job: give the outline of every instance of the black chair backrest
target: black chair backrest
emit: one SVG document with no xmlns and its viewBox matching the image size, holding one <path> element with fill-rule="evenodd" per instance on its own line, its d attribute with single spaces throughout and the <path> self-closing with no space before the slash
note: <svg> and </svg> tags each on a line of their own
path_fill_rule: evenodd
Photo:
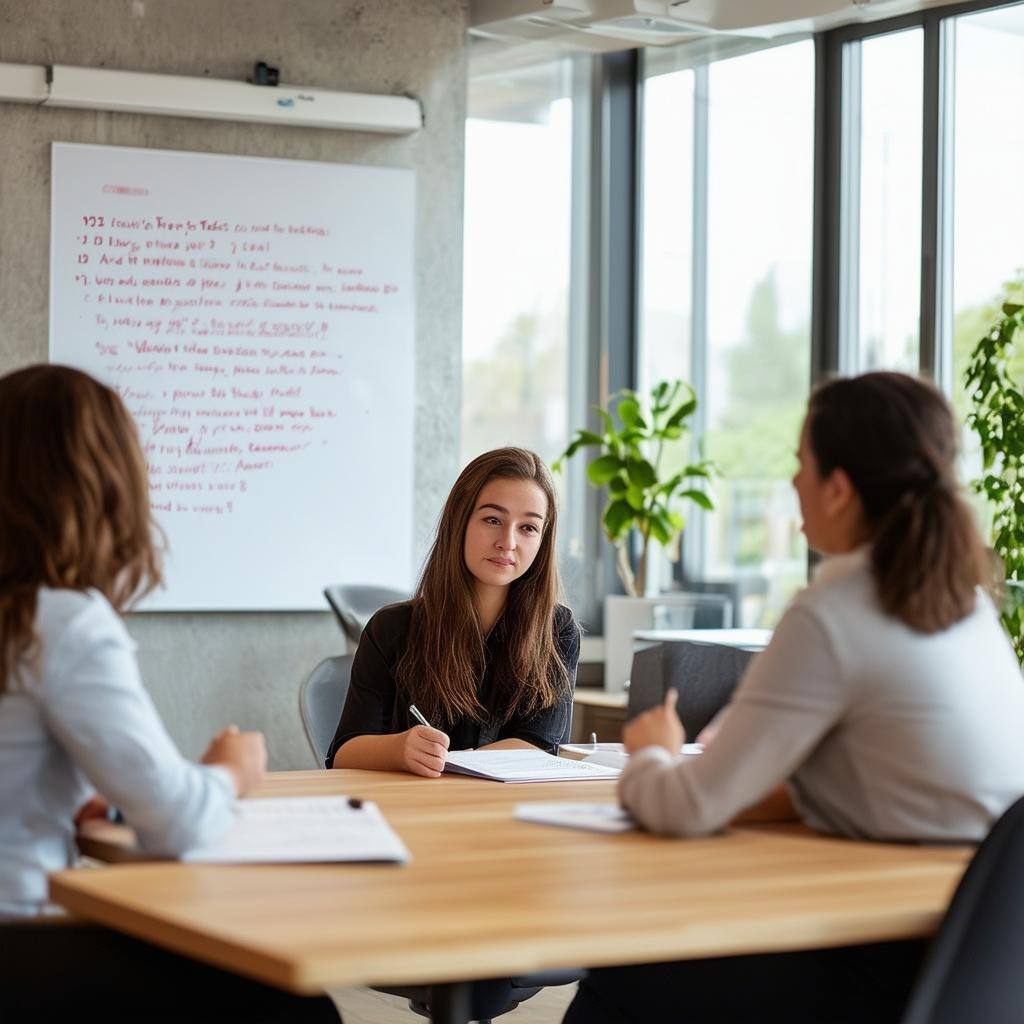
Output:
<svg viewBox="0 0 1024 1024">
<path fill-rule="evenodd" d="M 324 594 L 348 639 L 353 646 L 358 644 L 362 632 L 369 620 L 376 611 L 388 605 L 408 600 L 411 595 L 396 589 L 373 585 L 351 584 L 353 585 L 334 585 L 324 588 Z"/>
<path fill-rule="evenodd" d="M 629 719 L 661 702 L 670 686 L 679 692 L 678 712 L 688 740 L 692 741 L 721 708 L 727 704 L 755 652 L 722 645 L 684 641 L 673 641 L 660 644 L 635 653 L 633 661 L 628 694 L 628 715 Z"/>
<path fill-rule="evenodd" d="M 960 883 L 927 958 L 903 1019 L 903 1024 L 1020 1024 L 1024 1019 L 1024 803 L 1022 797 L 1003 814 L 979 848 Z"/>
<path fill-rule="evenodd" d="M 299 699 L 300 713 L 308 742 L 319 766 L 324 767 L 326 754 L 335 734 L 348 691 L 353 655 L 343 655 L 328 658 L 319 663 L 300 687 Z"/>
</svg>

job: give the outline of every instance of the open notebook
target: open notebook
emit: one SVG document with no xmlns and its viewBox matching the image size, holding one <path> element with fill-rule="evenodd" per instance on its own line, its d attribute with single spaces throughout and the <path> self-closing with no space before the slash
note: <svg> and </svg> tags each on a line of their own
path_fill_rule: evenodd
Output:
<svg viewBox="0 0 1024 1024">
<path fill-rule="evenodd" d="M 593 763 L 554 756 L 537 749 L 529 750 L 515 750 L 457 751 L 449 753 L 445 765 L 445 771 L 508 783 L 521 783 L 588 780 L 617 778 L 619 769 Z"/>
<path fill-rule="evenodd" d="M 592 744 L 562 744 L 558 750 L 562 756 L 598 765 L 623 769 L 629 761 L 629 756 L 622 743 L 607 742 Z M 703 745 L 696 743 L 685 743 L 679 752 L 686 757 L 696 756 L 702 753 Z"/>
<path fill-rule="evenodd" d="M 209 846 L 195 849 L 183 856 L 182 860 L 194 863 L 295 863 L 318 862 L 408 862 L 411 854 L 388 824 L 376 804 L 340 796 L 240 799 L 235 805 L 235 822 L 221 839 Z"/>
</svg>

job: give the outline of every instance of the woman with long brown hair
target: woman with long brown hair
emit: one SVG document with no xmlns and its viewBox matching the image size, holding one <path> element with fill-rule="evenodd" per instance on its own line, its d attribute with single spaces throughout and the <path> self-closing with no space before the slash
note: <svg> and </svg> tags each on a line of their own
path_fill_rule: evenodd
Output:
<svg viewBox="0 0 1024 1024">
<path fill-rule="evenodd" d="M 409 771 L 420 776 L 436 777 L 443 771 L 448 749 L 512 747 L 537 747 L 552 752 L 568 738 L 572 693 L 579 653 L 579 630 L 570 611 L 558 603 L 560 584 L 555 552 L 557 511 L 551 476 L 538 455 L 520 448 L 503 448 L 480 455 L 464 468 L 448 498 L 414 599 L 382 609 L 368 623 L 355 654 L 349 692 L 336 735 L 327 753 L 327 766 Z M 419 724 L 409 709 L 415 705 L 431 725 Z"/>
<path fill-rule="evenodd" d="M 0 925 L 0 1017 L 5 1021 L 52 1019 L 99 1009 L 106 1019 L 275 1020 L 338 1021 L 329 999 L 303 1000 L 192 962 L 107 931 L 79 923 L 45 924 L 57 909 L 47 905 L 47 873 L 71 866 L 76 821 L 107 808 L 96 789 L 123 812 L 144 850 L 170 857 L 214 840 L 233 821 L 233 801 L 262 779 L 266 758 L 262 734 L 226 729 L 213 738 L 199 766 L 181 757 L 141 683 L 133 643 L 121 619 L 125 609 L 160 582 L 160 561 L 153 537 L 145 461 L 131 418 L 117 394 L 82 372 L 67 367 L 39 365 L 0 378 L 0 917 L 11 919 Z"/>
<path fill-rule="evenodd" d="M 1020 669 L 988 593 L 993 567 L 955 480 L 957 426 L 947 401 L 929 384 L 902 374 L 879 372 L 825 383 L 812 396 L 798 447 L 799 470 L 794 479 L 808 545 L 827 556 L 811 585 L 798 595 L 782 617 L 766 650 L 753 660 L 701 757 L 683 760 L 678 753 L 684 738 L 671 693 L 665 703 L 628 723 L 623 736 L 632 757 L 619 782 L 621 801 L 643 828 L 678 836 L 704 835 L 737 818 L 798 817 L 818 831 L 859 839 L 928 842 L 979 842 L 1002 812 L 1024 793 L 1024 689 Z M 582 983 L 565 1024 L 683 1019 L 694 1023 L 784 1018 L 796 1022 L 898 1022 L 925 947 L 920 941 L 593 971 Z"/>
</svg>

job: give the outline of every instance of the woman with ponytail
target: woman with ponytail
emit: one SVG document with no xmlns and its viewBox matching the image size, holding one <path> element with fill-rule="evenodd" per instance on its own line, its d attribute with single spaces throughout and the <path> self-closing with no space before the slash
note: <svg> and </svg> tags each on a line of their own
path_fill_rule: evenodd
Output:
<svg viewBox="0 0 1024 1024">
<path fill-rule="evenodd" d="M 620 780 L 620 798 L 642 827 L 667 836 L 705 835 L 734 820 L 797 817 L 821 832 L 864 840 L 977 842 L 1024 788 L 1024 681 L 988 592 L 993 568 L 955 481 L 956 427 L 949 405 L 932 386 L 902 374 L 878 372 L 826 383 L 813 394 L 801 434 L 795 483 L 809 547 L 826 556 L 811 585 L 796 597 L 780 621 L 768 648 L 754 659 L 699 758 L 679 758 L 683 737 L 672 692 L 665 704 L 628 723 L 623 736 L 632 757 Z M 684 1005 L 686 1022 L 761 1020 L 779 1015 L 796 1022 L 898 1021 L 924 948 L 923 942 L 904 943 L 594 971 L 582 984 L 565 1023 L 675 1019 Z"/>
<path fill-rule="evenodd" d="M 480 455 L 463 470 L 447 499 L 414 600 L 381 609 L 366 626 L 355 655 L 349 692 L 336 735 L 327 753 L 327 766 L 406 771 L 429 778 L 441 775 L 449 749 L 534 747 L 553 752 L 568 739 L 572 694 L 579 653 L 579 630 L 570 611 L 558 602 L 561 588 L 555 555 L 557 511 L 550 473 L 536 454 L 519 448 L 503 448 Z M 414 704 L 431 725 L 419 724 L 409 710 Z"/>
</svg>

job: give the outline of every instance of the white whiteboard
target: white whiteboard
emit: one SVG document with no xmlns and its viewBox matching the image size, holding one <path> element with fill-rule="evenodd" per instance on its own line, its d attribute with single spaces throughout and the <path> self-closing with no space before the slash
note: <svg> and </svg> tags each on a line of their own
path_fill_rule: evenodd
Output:
<svg viewBox="0 0 1024 1024">
<path fill-rule="evenodd" d="M 149 464 L 154 512 L 169 541 L 165 587 L 145 602 L 148 610 L 324 609 L 322 587 L 335 582 L 366 582 L 407 589 L 412 579 L 412 484 L 414 320 L 413 281 L 415 182 L 410 170 L 56 143 L 52 150 L 50 360 L 82 368 L 117 389 L 136 419 Z"/>
</svg>

